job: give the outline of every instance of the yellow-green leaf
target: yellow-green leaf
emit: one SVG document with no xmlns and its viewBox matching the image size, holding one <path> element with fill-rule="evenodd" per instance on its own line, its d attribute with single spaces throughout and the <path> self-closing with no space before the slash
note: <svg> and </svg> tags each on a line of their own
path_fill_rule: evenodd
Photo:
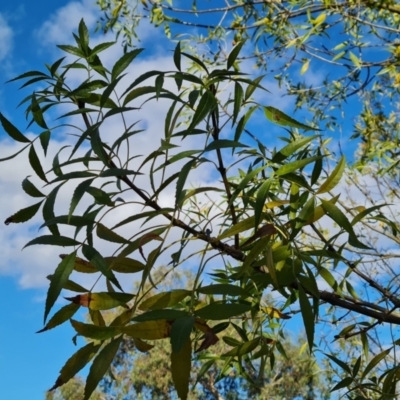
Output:
<svg viewBox="0 0 400 400">
<path fill-rule="evenodd" d="M 138 308 L 143 311 L 148 310 L 155 310 L 170 307 L 178 303 L 188 296 L 191 295 L 191 291 L 182 289 L 179 289 L 167 292 L 160 293 L 147 299 L 140 304 Z"/>
<path fill-rule="evenodd" d="M 317 192 L 317 194 L 325 193 L 331 190 L 335 187 L 336 187 L 340 180 L 343 174 L 346 165 L 346 161 L 345 156 L 342 156 L 339 162 L 334 169 L 330 175 L 326 180 L 320 187 Z"/>
<path fill-rule="evenodd" d="M 168 337 L 170 333 L 170 329 L 171 325 L 167 320 L 157 320 L 155 321 L 151 321 L 141 322 L 130 325 L 123 327 L 118 328 L 120 332 L 125 334 L 134 338 L 149 340 L 153 340 L 162 339 Z"/>
</svg>

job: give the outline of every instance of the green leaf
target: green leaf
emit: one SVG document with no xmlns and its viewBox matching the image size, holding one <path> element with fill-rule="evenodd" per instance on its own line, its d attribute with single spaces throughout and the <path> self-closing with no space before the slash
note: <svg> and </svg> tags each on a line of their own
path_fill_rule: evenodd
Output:
<svg viewBox="0 0 400 400">
<path fill-rule="evenodd" d="M 218 295 L 239 296 L 246 296 L 246 298 L 248 294 L 247 291 L 239 286 L 237 286 L 229 284 L 211 284 L 213 285 L 204 286 L 197 289 L 197 292 L 204 294 L 211 295 Z"/>
<path fill-rule="evenodd" d="M 328 192 L 337 186 L 341 179 L 344 171 L 345 170 L 346 162 L 345 156 L 342 156 L 339 162 L 334 169 L 330 175 L 320 187 L 316 193 L 319 194 Z"/>
<path fill-rule="evenodd" d="M 236 121 L 242 106 L 244 92 L 242 86 L 237 82 L 235 82 L 234 91 L 234 105 L 232 122 L 232 126 L 234 125 Z"/>
<path fill-rule="evenodd" d="M 171 327 L 171 341 L 172 351 L 175 353 L 179 353 L 182 348 L 189 339 L 194 325 L 195 319 L 193 316 L 186 316 L 188 317 L 177 318 L 173 323 Z"/>
<path fill-rule="evenodd" d="M 47 197 L 47 198 L 43 206 L 42 212 L 44 221 L 46 222 L 54 218 L 55 217 L 54 210 L 54 206 L 57 195 L 60 188 L 64 183 L 62 183 L 54 188 Z M 53 235 L 58 236 L 60 235 L 57 225 L 51 225 L 53 226 L 49 226 L 49 230 Z"/>
<path fill-rule="evenodd" d="M 129 243 L 129 241 L 116 233 L 102 224 L 98 222 L 96 232 L 98 237 L 104 240 L 115 243 L 120 243 L 124 244 Z"/>
<path fill-rule="evenodd" d="M 361 68 L 362 64 L 361 60 L 353 53 L 350 50 L 349 55 L 349 56 L 354 65 L 358 68 Z"/>
<path fill-rule="evenodd" d="M 188 129 L 189 131 L 195 128 L 200 122 L 204 120 L 207 115 L 214 110 L 217 105 L 217 101 L 214 95 L 207 89 L 202 96 L 198 104 Z"/>
<path fill-rule="evenodd" d="M 52 388 L 48 391 L 51 391 L 61 386 L 66 383 L 76 375 L 80 370 L 86 366 L 95 355 L 100 348 L 102 344 L 96 344 L 92 342 L 77 351 L 73 356 L 69 358 L 65 365 L 61 368 L 60 374 Z"/>
<path fill-rule="evenodd" d="M 121 273 L 134 273 L 142 271 L 145 269 L 145 265 L 139 261 L 130 258 L 112 257 L 105 257 L 106 262 L 110 265 L 110 268 L 116 272 Z"/>
<path fill-rule="evenodd" d="M 218 235 L 218 240 L 222 240 L 229 237 L 236 235 L 244 231 L 254 228 L 254 225 L 255 217 L 253 216 L 245 219 L 234 225 L 226 230 L 219 236 Z"/>
<path fill-rule="evenodd" d="M 273 175 L 263 182 L 263 183 L 257 192 L 256 201 L 254 208 L 254 228 L 257 229 L 262 217 L 265 203 L 270 193 L 270 189 L 274 179 Z"/>
<path fill-rule="evenodd" d="M 366 367 L 361 376 L 361 380 L 363 380 L 373 369 L 375 367 L 392 351 L 392 347 L 387 349 L 373 357 Z"/>
<path fill-rule="evenodd" d="M 138 308 L 143 311 L 150 310 L 155 310 L 167 308 L 173 306 L 177 304 L 192 293 L 191 291 L 182 289 L 178 289 L 168 292 L 160 293 L 149 298 L 145 300 L 140 304 Z"/>
<path fill-rule="evenodd" d="M 264 165 L 248 173 L 242 180 L 237 187 L 231 197 L 230 202 L 229 200 L 229 205 L 232 205 L 234 201 L 241 192 L 247 185 L 249 182 L 253 180 L 255 176 L 256 176 L 268 166 Z"/>
<path fill-rule="evenodd" d="M 89 179 L 82 182 L 76 187 L 72 197 L 69 209 L 69 218 L 71 217 L 76 207 L 87 190 L 87 189 L 92 183 L 94 179 Z"/>
<path fill-rule="evenodd" d="M 251 352 L 257 348 L 260 342 L 260 337 L 259 337 L 244 343 L 241 343 L 233 349 L 222 355 L 220 356 L 223 357 L 231 357 L 242 356 Z"/>
<path fill-rule="evenodd" d="M 299 300 L 301 311 L 302 316 L 306 332 L 310 352 L 312 352 L 314 341 L 314 332 L 315 326 L 313 309 L 303 288 L 299 284 L 298 290 Z"/>
<path fill-rule="evenodd" d="M 77 333 L 82 336 L 92 339 L 101 341 L 110 339 L 120 334 L 120 333 L 117 327 L 107 326 L 98 326 L 90 324 L 86 324 L 75 320 L 74 319 L 70 319 L 71 324 Z"/>
<path fill-rule="evenodd" d="M 300 129 L 309 130 L 320 131 L 320 129 L 314 128 L 310 126 L 301 123 L 297 121 L 281 111 L 272 106 L 264 107 L 264 112 L 267 118 L 274 123 L 281 126 L 287 126 Z"/>
<path fill-rule="evenodd" d="M 74 268 L 75 263 L 76 251 L 67 256 L 61 261 L 56 269 L 52 278 L 50 284 L 47 294 L 45 306 L 44 318 L 44 322 L 46 322 L 47 317 L 51 309 L 58 298 L 65 284 Z M 53 238 L 57 237 L 51 236 Z"/>
<path fill-rule="evenodd" d="M 4 129 L 9 136 L 16 141 L 24 143 L 30 143 L 31 141 L 27 138 L 8 120 L 4 117 L 2 113 L 0 113 L 0 121 Z"/>
<path fill-rule="evenodd" d="M 180 72 L 181 70 L 181 49 L 180 42 L 178 42 L 176 46 L 174 51 L 174 55 L 173 60 L 174 58 L 174 63 L 176 67 Z"/>
<path fill-rule="evenodd" d="M 184 199 L 184 196 L 181 195 L 185 193 L 183 190 L 186 180 L 191 170 L 195 165 L 197 161 L 198 160 L 191 160 L 183 166 L 179 174 L 179 175 L 176 186 L 175 199 L 175 207 L 181 207 Z"/>
<path fill-rule="evenodd" d="M 175 320 L 179 318 L 187 317 L 189 316 L 188 312 L 182 310 L 172 309 L 161 309 L 157 310 L 151 310 L 137 316 L 131 319 L 131 321 L 138 322 L 151 321 L 163 319 L 170 320 Z"/>
<path fill-rule="evenodd" d="M 47 155 L 47 151 L 51 136 L 51 131 L 47 130 L 46 130 L 39 135 L 39 139 L 44 152 L 45 157 Z"/>
<path fill-rule="evenodd" d="M 84 400 L 88 400 L 100 381 L 104 376 L 109 368 L 113 360 L 116 355 L 122 340 L 122 335 L 109 343 L 101 350 L 94 360 L 91 367 L 87 378 L 86 383 L 84 394 Z"/>
<path fill-rule="evenodd" d="M 41 205 L 43 201 L 43 200 L 33 205 L 23 209 L 19 210 L 18 212 L 11 216 L 7 218 L 4 222 L 7 226 L 11 223 L 20 223 L 25 222 L 29 220 L 35 216 Z"/>
<path fill-rule="evenodd" d="M 280 163 L 288 157 L 295 153 L 295 152 L 309 143 L 315 139 L 319 137 L 319 135 L 316 135 L 308 137 L 303 137 L 299 139 L 297 139 L 291 142 L 287 145 L 281 149 L 273 156 L 272 161 Z"/>
<path fill-rule="evenodd" d="M 346 377 L 335 385 L 330 391 L 331 392 L 333 392 L 337 390 L 342 389 L 351 385 L 354 381 L 355 380 L 351 377 Z"/>
<path fill-rule="evenodd" d="M 131 170 L 115 168 L 111 168 L 105 170 L 99 174 L 99 177 L 119 177 L 131 175 L 142 175 L 142 173 Z"/>
<path fill-rule="evenodd" d="M 113 283 L 121 290 L 122 290 L 120 285 L 112 271 L 109 267 L 108 263 L 94 247 L 87 245 L 83 245 L 82 250 L 83 255 L 87 258 L 87 260 L 91 263 L 107 278 Z"/>
<path fill-rule="evenodd" d="M 278 176 L 282 176 L 301 169 L 307 165 L 321 158 L 320 156 L 314 156 L 308 158 L 295 161 L 291 162 L 292 163 L 285 164 L 277 169 L 274 173 Z"/>
<path fill-rule="evenodd" d="M 261 79 L 262 80 L 265 76 L 266 75 L 261 75 L 263 76 L 260 76 L 250 82 L 249 83 L 246 89 L 244 98 L 246 102 L 250 98 L 254 92 L 258 87 L 264 89 L 262 90 L 266 90 L 260 86 Z"/>
<path fill-rule="evenodd" d="M 31 145 L 29 152 L 29 160 L 30 164 L 37 175 L 38 177 L 47 183 L 48 182 L 40 162 L 33 145 Z"/>
<path fill-rule="evenodd" d="M 246 304 L 234 303 L 228 303 L 224 304 L 218 303 L 213 303 L 195 311 L 194 314 L 198 317 L 205 319 L 212 320 L 218 320 L 227 319 L 231 318 L 235 316 L 241 315 L 251 310 L 251 305 Z"/>
<path fill-rule="evenodd" d="M 68 237 L 61 236 L 43 235 L 32 240 L 25 245 L 24 248 L 33 245 L 45 245 L 66 246 L 76 246 L 81 244 L 81 243 L 75 240 Z"/>
<path fill-rule="evenodd" d="M 98 205 L 99 204 L 105 205 L 111 207 L 115 204 L 111 199 L 108 193 L 107 193 L 101 189 L 97 188 L 98 187 L 89 186 L 86 190 L 87 193 L 93 196 L 93 197 Z"/>
<path fill-rule="evenodd" d="M 114 45 L 117 42 L 105 42 L 97 45 L 93 48 L 90 55 L 92 57 L 97 54 L 101 52 Z"/>
<path fill-rule="evenodd" d="M 223 148 L 232 148 L 241 147 L 239 148 L 250 147 L 246 145 L 236 141 L 224 139 L 218 139 L 220 140 L 215 140 L 210 143 L 204 150 L 205 152 Z"/>
<path fill-rule="evenodd" d="M 191 342 L 189 338 L 184 344 L 178 353 L 171 351 L 171 368 L 172 378 L 176 390 L 178 395 L 181 400 L 187 400 L 187 397 L 189 389 L 189 384 L 191 368 Z"/>
<path fill-rule="evenodd" d="M 228 57 L 227 62 L 227 70 L 228 70 L 232 67 L 236 60 L 242 48 L 245 43 L 245 40 L 240 40 L 231 51 Z"/>
<path fill-rule="evenodd" d="M 71 318 L 76 312 L 80 307 L 79 304 L 69 303 L 71 304 L 66 305 L 56 312 L 43 329 L 42 329 L 35 333 L 40 333 L 54 328 L 62 324 Z"/>
<path fill-rule="evenodd" d="M 77 47 L 69 45 L 57 45 L 57 47 L 66 52 L 73 55 L 84 58 L 84 54 L 83 54 L 82 50 Z"/>
<path fill-rule="evenodd" d="M 83 49 L 87 49 L 89 44 L 89 32 L 83 19 L 83 17 L 80 21 L 78 29 L 80 41 L 80 45 L 81 45 Z"/>
<path fill-rule="evenodd" d="M 27 176 L 22 183 L 22 187 L 23 189 L 29 196 L 34 197 L 47 197 L 41 192 L 30 182 L 30 181 Z"/>
<path fill-rule="evenodd" d="M 142 48 L 139 48 L 132 51 L 125 53 L 114 65 L 111 72 L 111 80 L 114 81 L 131 63 L 143 50 Z"/>
<path fill-rule="evenodd" d="M 72 179 L 79 179 L 97 176 L 95 174 L 87 171 L 75 171 L 73 172 L 67 173 L 56 178 L 52 181 L 49 183 L 53 183 L 61 181 L 68 181 Z"/>
<path fill-rule="evenodd" d="M 31 107 L 31 111 L 33 118 L 37 125 L 44 129 L 48 129 L 43 116 L 43 112 L 36 98 L 35 94 L 32 95 Z"/>
</svg>

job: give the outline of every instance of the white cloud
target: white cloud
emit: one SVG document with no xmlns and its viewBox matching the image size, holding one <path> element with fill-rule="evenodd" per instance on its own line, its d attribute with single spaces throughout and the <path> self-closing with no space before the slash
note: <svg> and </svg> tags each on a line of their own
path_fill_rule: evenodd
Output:
<svg viewBox="0 0 400 400">
<path fill-rule="evenodd" d="M 36 34 L 42 46 L 45 47 L 49 45 L 70 43 L 72 37 L 72 32 L 76 31 L 80 20 L 84 19 L 88 29 L 94 28 L 99 16 L 98 9 L 92 0 L 83 0 L 80 2 L 71 2 L 57 10 L 38 30 Z"/>
<path fill-rule="evenodd" d="M 0 61 L 1 61 L 7 58 L 10 54 L 13 48 L 13 38 L 14 34 L 12 29 L 9 25 L 4 17 L 0 14 L 0 44 L 1 42 L 0 51 Z"/>
</svg>

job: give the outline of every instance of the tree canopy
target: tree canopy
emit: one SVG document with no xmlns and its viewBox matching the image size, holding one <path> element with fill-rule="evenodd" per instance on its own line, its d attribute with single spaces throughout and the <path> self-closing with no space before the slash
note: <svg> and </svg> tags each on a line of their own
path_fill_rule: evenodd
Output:
<svg viewBox="0 0 400 400">
<path fill-rule="evenodd" d="M 25 178 L 21 188 L 37 202 L 7 218 L 6 224 L 29 221 L 42 208 L 44 234 L 34 238 L 26 245 L 52 245 L 72 248 L 61 260 L 50 279 L 42 332 L 69 321 L 77 336 L 85 337 L 86 342 L 66 363 L 52 389 L 62 386 L 92 360 L 83 398 L 88 399 L 109 369 L 125 337 L 130 339 L 138 350 L 151 351 L 152 341 L 170 340 L 170 372 L 179 398 L 187 399 L 193 359 L 203 362 L 198 380 L 217 363 L 224 362 L 218 380 L 234 371 L 257 389 L 276 365 L 274 353 L 285 353 L 284 329 L 292 320 L 304 326 L 309 352 L 318 352 L 336 376 L 331 388 L 350 399 L 386 399 L 398 397 L 397 327 L 400 323 L 397 270 L 392 263 L 397 257 L 391 246 L 398 243 L 398 214 L 395 207 L 384 203 L 398 199 L 397 149 L 398 119 L 394 102 L 398 95 L 398 47 L 395 40 L 399 29 L 397 2 L 341 1 L 286 1 L 223 2 L 220 9 L 204 10 L 205 2 L 197 2 L 198 10 L 180 10 L 171 2 L 98 2 L 106 12 L 104 29 L 116 28 L 126 39 L 126 52 L 108 69 L 102 62 L 102 55 L 114 42 L 92 45 L 83 20 L 74 36 L 76 44 L 58 46 L 67 55 L 40 71 L 30 71 L 12 80 L 24 80 L 24 86 L 40 84 L 40 88 L 24 99 L 29 126 L 36 125 L 39 134 L 32 141 L 1 113 L 0 121 L 7 135 L 24 146 L 4 162 L 26 150 L 36 180 Z M 156 25 L 163 25 L 167 35 L 183 35 L 190 25 L 202 29 L 189 40 L 174 43 L 171 70 L 152 70 L 138 76 L 127 73 L 142 55 L 142 48 L 129 48 L 140 27 L 135 22 L 147 17 Z M 347 168 L 346 157 L 330 145 L 329 129 L 349 128 L 339 117 L 346 104 L 353 106 L 354 140 L 361 139 L 353 170 Z M 283 112 L 275 102 L 263 103 L 263 94 L 275 89 L 269 83 L 272 76 L 304 113 Z M 74 141 L 68 153 L 64 146 L 53 156 L 52 167 L 46 173 L 43 165 L 50 141 L 72 132 Z M 170 291 L 159 289 L 166 278 L 187 267 L 193 269 L 195 278 L 188 289 L 177 283 Z M 161 131 L 150 135 L 140 117 L 146 109 L 163 110 Z M 47 319 L 63 289 L 79 293 L 68 297 L 69 303 Z M 380 197 L 370 192 L 359 172 L 373 171 Z M 327 73 L 318 87 L 304 79 L 313 68 Z M 226 331 L 236 333 L 224 342 L 231 348 L 222 354 L 212 352 Z M 95 274 L 91 288 L 83 287 L 71 278 L 80 274 Z M 88 308 L 91 321 L 80 321 L 74 316 L 80 307 Z M 59 213 L 56 202 L 68 195 L 70 204 Z M 139 283 L 136 291 L 126 287 L 127 274 Z M 106 309 L 120 309 L 111 322 L 105 319 Z M 250 74 L 248 60 L 260 67 L 261 75 Z M 223 15 L 208 19 L 206 28 L 197 18 L 210 14 Z M 154 273 L 159 265 L 167 266 L 163 277 Z"/>
</svg>

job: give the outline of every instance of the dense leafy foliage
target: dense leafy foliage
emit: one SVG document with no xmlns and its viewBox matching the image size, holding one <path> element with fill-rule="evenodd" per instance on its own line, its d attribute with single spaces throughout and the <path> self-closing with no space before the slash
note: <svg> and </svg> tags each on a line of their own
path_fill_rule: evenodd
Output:
<svg viewBox="0 0 400 400">
<path fill-rule="evenodd" d="M 45 308 L 45 331 L 69 320 L 76 333 L 88 340 L 66 363 L 52 389 L 61 387 L 92 360 L 83 398 L 88 399 L 109 369 L 125 337 L 131 338 L 138 349 L 150 350 L 149 341 L 169 339 L 172 380 L 180 398 L 187 398 L 193 354 L 205 362 L 198 375 L 199 380 L 216 362 L 225 362 L 217 379 L 223 379 L 233 369 L 255 387 L 267 368 L 274 369 L 276 352 L 284 353 L 283 327 L 289 318 L 301 315 L 310 352 L 321 348 L 338 371 L 339 379 L 331 390 L 344 390 L 348 398 L 395 398 L 398 375 L 395 351 L 398 339 L 393 334 L 382 352 L 370 347 L 370 334 L 379 324 L 400 325 L 400 315 L 395 311 L 400 305 L 392 275 L 375 276 L 365 272 L 362 256 L 376 250 L 359 232 L 359 227 L 384 230 L 396 238 L 398 226 L 384 214 L 384 204 L 349 204 L 334 193 L 347 167 L 343 156 L 332 169 L 331 154 L 316 122 L 327 115 L 321 105 L 348 96 L 354 83 L 363 88 L 371 82 L 361 79 L 359 71 L 395 65 L 392 57 L 371 66 L 353 53 L 361 47 L 358 27 L 372 26 L 382 20 L 395 23 L 396 5 L 363 3 L 362 23 L 356 25 L 359 2 L 350 2 L 341 7 L 326 0 L 320 17 L 313 17 L 313 10 L 293 3 L 292 19 L 281 14 L 260 17 L 256 12 L 283 7 L 280 2 L 238 4 L 248 15 L 244 23 L 269 18 L 272 23 L 257 25 L 256 30 L 281 29 L 289 31 L 276 46 L 298 53 L 309 51 L 308 38 L 321 35 L 332 25 L 327 18 L 342 17 L 338 26 L 350 26 L 346 32 L 357 38 L 347 45 L 342 66 L 349 71 L 344 80 L 336 80 L 345 91 L 331 92 L 332 85 L 304 98 L 307 104 L 316 108 L 315 119 L 309 123 L 293 118 L 272 105 L 256 102 L 257 93 L 269 90 L 260 77 L 247 76 L 237 65 L 246 45 L 243 37 L 235 37 L 233 50 L 216 59 L 215 66 L 177 43 L 173 56 L 175 67 L 172 71 L 149 71 L 140 76 L 125 76 L 127 69 L 140 55 L 141 49 L 128 50 L 109 70 L 103 66 L 100 56 L 113 42 L 90 47 L 88 30 L 82 20 L 75 38 L 77 46 L 63 45 L 59 48 L 78 59 L 63 58 L 48 66 L 46 72 L 30 71 L 14 79 L 25 80 L 25 86 L 39 82 L 48 85 L 24 99 L 27 116 L 42 132 L 32 141 L 2 114 L 0 122 L 10 137 L 24 146 L 13 158 L 26 149 L 34 173 L 47 185 L 42 190 L 26 177 L 22 189 L 37 202 L 7 218 L 6 224 L 29 221 L 41 208 L 47 234 L 32 239 L 27 245 L 50 245 L 70 247 L 51 277 Z M 138 120 L 144 106 L 168 102 L 162 135 L 147 154 L 141 154 L 141 145 L 148 134 Z M 164 280 L 153 276 L 156 265 L 168 264 L 167 276 L 180 268 L 195 268 L 193 287 L 160 292 L 157 287 Z M 52 169 L 46 173 L 38 144 L 46 155 L 51 137 L 72 132 L 76 139 L 68 156 L 62 147 L 53 158 Z M 103 277 L 106 289 L 96 290 L 96 283 L 89 291 L 71 280 L 72 271 Z M 327 326 L 344 349 L 353 344 L 346 360 L 323 341 Z M 47 319 L 63 288 L 77 292 L 66 306 Z M 222 334 L 233 330 L 237 336 L 224 341 L 231 349 L 219 355 L 212 352 Z M 299 36 L 286 24 L 305 14 L 309 23 Z M 131 274 L 141 282 L 136 292 L 128 294 L 121 274 Z M 70 203 L 61 215 L 56 215 L 56 201 L 72 192 Z M 89 309 L 91 321 L 80 322 L 73 316 L 81 306 Z M 122 311 L 111 321 L 105 322 L 104 311 L 118 307 Z M 69 77 L 73 71 L 83 71 L 79 84 L 71 87 Z M 50 114 L 66 119 L 65 124 L 50 126 Z M 202 186 L 192 185 L 194 175 L 204 177 Z M 162 2 L 152 2 L 153 10 L 163 10 Z M 273 303 L 264 303 L 266 293 L 273 296 Z M 386 41 L 394 28 L 384 28 Z M 149 283 L 156 294 L 148 297 Z M 276 141 L 278 130 L 284 137 Z M 197 67 L 185 69 L 189 62 Z M 288 46 L 289 35 L 294 44 Z"/>
</svg>

